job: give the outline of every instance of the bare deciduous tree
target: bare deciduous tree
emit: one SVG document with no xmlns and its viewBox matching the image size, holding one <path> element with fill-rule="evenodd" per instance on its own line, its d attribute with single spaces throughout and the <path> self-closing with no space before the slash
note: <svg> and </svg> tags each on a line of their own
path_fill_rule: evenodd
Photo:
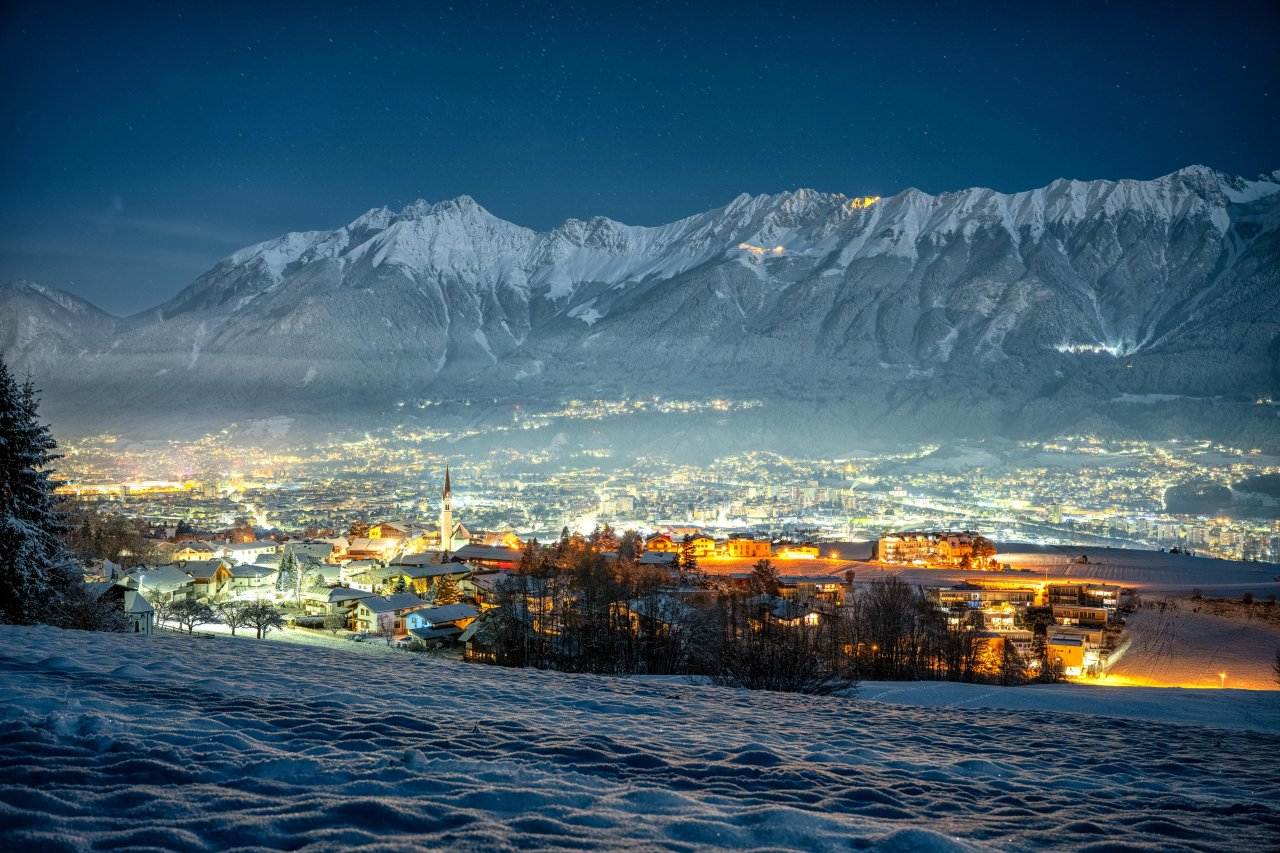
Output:
<svg viewBox="0 0 1280 853">
<path fill-rule="evenodd" d="M 258 639 L 263 639 L 272 628 L 281 628 L 284 624 L 283 615 L 280 610 L 270 603 L 263 601 L 249 603 L 246 613 L 247 624 L 256 629 Z"/>
<path fill-rule="evenodd" d="M 223 624 L 227 625 L 235 637 L 237 628 L 249 626 L 248 611 L 251 603 L 235 599 L 224 599 L 215 602 L 212 607 Z"/>
<path fill-rule="evenodd" d="M 188 634 L 193 633 L 195 625 L 208 624 L 215 621 L 215 614 L 208 604 L 190 599 L 183 599 L 173 603 L 170 612 L 173 618 L 182 627 L 186 628 Z"/>
</svg>

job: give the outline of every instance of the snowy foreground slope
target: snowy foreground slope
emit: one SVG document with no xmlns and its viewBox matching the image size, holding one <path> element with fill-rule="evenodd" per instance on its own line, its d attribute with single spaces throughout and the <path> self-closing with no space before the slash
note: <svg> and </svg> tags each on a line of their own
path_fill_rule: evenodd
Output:
<svg viewBox="0 0 1280 853">
<path fill-rule="evenodd" d="M 9 849 L 165 848 L 169 849 L 419 847 L 493 848 L 762 846 L 801 849 L 1085 849 L 1120 843 L 1162 849 L 1264 849 L 1280 837 L 1280 765 L 1265 759 L 1280 749 L 1280 734 L 1061 713 L 902 707 L 844 698 L 819 699 L 645 681 L 501 670 L 399 655 L 378 656 L 244 639 L 115 636 L 0 626 L 0 835 Z"/>
</svg>

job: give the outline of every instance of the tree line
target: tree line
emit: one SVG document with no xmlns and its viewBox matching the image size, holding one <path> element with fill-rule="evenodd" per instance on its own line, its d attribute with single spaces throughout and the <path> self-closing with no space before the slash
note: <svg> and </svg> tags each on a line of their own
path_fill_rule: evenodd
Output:
<svg viewBox="0 0 1280 853">
<path fill-rule="evenodd" d="M 815 621 L 788 615 L 775 568 L 766 560 L 757 563 L 745 591 L 703 574 L 682 557 L 676 563 L 678 595 L 671 594 L 672 580 L 667 569 L 640 565 L 632 531 L 619 538 L 606 528 L 586 537 L 566 533 L 548 548 L 530 541 L 515 572 L 499 583 L 494 609 L 484 616 L 492 632 L 495 663 L 503 665 L 613 674 L 634 673 L 703 675 L 726 685 L 821 694 L 847 688 L 861 679 L 906 680 L 924 679 L 1019 684 L 1030 680 L 1029 664 L 1010 642 L 986 644 L 969 620 L 952 621 L 923 590 L 891 578 L 848 590 L 843 605 L 823 608 Z M 1054 668 L 1042 665 L 1039 672 L 1052 679 Z"/>
</svg>

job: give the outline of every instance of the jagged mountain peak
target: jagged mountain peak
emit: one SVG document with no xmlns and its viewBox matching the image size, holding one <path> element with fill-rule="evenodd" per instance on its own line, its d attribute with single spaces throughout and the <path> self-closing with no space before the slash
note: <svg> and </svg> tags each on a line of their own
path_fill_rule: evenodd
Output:
<svg viewBox="0 0 1280 853">
<path fill-rule="evenodd" d="M 75 314 L 91 314 L 110 318 L 108 313 L 87 300 L 59 288 L 28 279 L 18 278 L 0 283 L 0 299 L 12 299 L 27 298 L 44 300 L 65 311 Z"/>
<path fill-rule="evenodd" d="M 1105 400 L 1274 394 L 1270 352 L 1280 351 L 1280 257 L 1280 174 L 1244 180 L 1198 165 L 1150 180 L 1059 181 L 1013 194 L 979 186 L 935 195 L 912 188 L 884 198 L 801 189 L 735 197 L 725 205 L 658 226 L 628 225 L 603 216 L 572 218 L 542 233 L 495 217 L 469 197 L 370 210 L 336 230 L 295 232 L 242 249 L 222 261 L 160 309 L 122 321 L 78 323 L 32 286 L 0 286 L 15 308 L 0 327 L 6 350 L 89 390 L 133 388 L 141 400 L 159 370 L 185 379 L 174 387 L 217 390 L 271 402 L 282 394 L 321 406 L 329 390 L 410 398 L 444 376 L 452 388 L 558 394 L 587 382 L 664 392 L 673 383 L 752 395 L 820 386 L 867 398 L 916 383 L 945 402 L 950 388 L 971 389 L 969 401 L 1000 397 L 1012 419 L 1034 399 L 1062 387 Z"/>
<path fill-rule="evenodd" d="M 497 218 L 469 195 L 464 194 L 453 198 L 434 202 L 420 198 L 413 201 L 403 207 L 396 218 L 401 219 L 419 219 L 431 217 L 468 216 Z"/>
</svg>

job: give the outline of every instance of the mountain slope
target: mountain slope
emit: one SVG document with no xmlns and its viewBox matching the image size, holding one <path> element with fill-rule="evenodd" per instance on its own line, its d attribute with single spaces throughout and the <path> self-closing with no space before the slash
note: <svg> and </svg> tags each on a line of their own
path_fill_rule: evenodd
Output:
<svg viewBox="0 0 1280 853">
<path fill-rule="evenodd" d="M 1059 429 L 1088 405 L 1105 421 L 1143 420 L 1157 410 L 1141 403 L 1182 398 L 1251 401 L 1280 387 L 1280 172 L 1249 182 L 1199 166 L 1149 181 L 1065 181 L 1013 195 L 980 188 L 934 196 L 912 189 L 881 200 L 805 191 L 738 198 L 721 208 L 657 227 L 628 226 L 603 218 L 573 220 L 542 234 L 501 220 L 469 198 L 367 213 L 335 231 L 295 233 L 233 253 L 161 307 L 117 323 L 97 320 L 98 337 L 29 296 L 13 310 L 48 333 L 2 340 L 9 358 L 30 363 L 46 383 L 82 406 L 108 395 L 133 407 L 177 406 L 195 418 L 211 409 L 258 414 L 360 410 L 379 413 L 413 397 L 530 396 L 594 393 L 701 394 L 816 400 L 863 413 L 871 430 L 890 422 L 923 432 Z"/>
<path fill-rule="evenodd" d="M 60 290 L 30 281 L 19 280 L 0 284 L 0 353 L 22 373 L 28 370 L 37 375 L 57 374 L 75 360 L 112 344 L 118 320 L 85 300 Z"/>
</svg>

